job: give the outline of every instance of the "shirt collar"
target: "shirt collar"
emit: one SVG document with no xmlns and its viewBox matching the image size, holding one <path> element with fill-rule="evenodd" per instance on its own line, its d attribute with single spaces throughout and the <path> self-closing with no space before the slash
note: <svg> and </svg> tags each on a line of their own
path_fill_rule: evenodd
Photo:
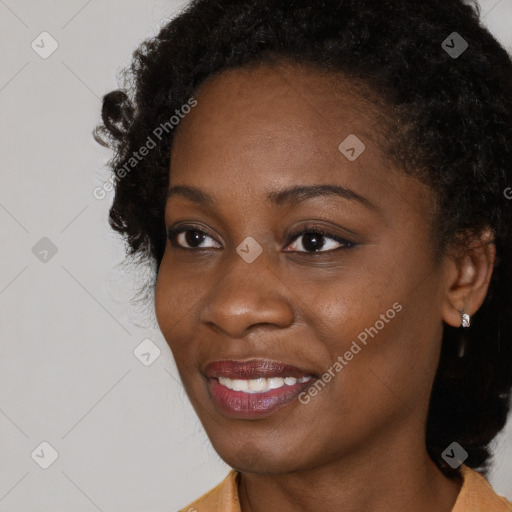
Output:
<svg viewBox="0 0 512 512">
<path fill-rule="evenodd" d="M 463 480 L 463 484 L 452 512 L 512 512 L 512 504 L 503 497 L 496 494 L 489 482 L 479 473 L 463 464 L 460 469 Z M 238 492 L 239 472 L 232 469 L 222 482 L 180 512 L 241 512 Z"/>
</svg>

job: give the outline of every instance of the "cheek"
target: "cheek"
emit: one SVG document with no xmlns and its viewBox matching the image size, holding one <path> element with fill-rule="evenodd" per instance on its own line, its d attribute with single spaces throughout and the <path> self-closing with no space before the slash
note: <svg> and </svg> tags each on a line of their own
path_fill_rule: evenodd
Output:
<svg viewBox="0 0 512 512">
<path fill-rule="evenodd" d="M 368 404 L 369 409 L 381 410 L 384 404 L 401 407 L 400 395 L 405 403 L 416 395 L 428 392 L 436 370 L 442 334 L 442 324 L 436 308 L 428 306 L 438 302 L 438 275 L 431 271 L 428 260 L 420 256 L 414 260 L 409 253 L 410 258 L 387 258 L 383 254 L 373 262 L 365 262 L 368 271 L 348 274 L 339 280 L 335 286 L 331 283 L 321 288 L 309 286 L 309 293 L 303 303 L 303 312 L 306 324 L 311 325 L 317 339 L 322 340 L 324 371 L 332 367 L 338 383 L 334 398 L 340 406 L 358 415 L 361 404 Z"/>
<path fill-rule="evenodd" d="M 313 327 L 317 339 L 321 340 L 332 354 L 340 355 L 350 348 L 352 340 L 356 340 L 360 333 L 363 342 L 365 329 L 369 328 L 379 321 L 378 330 L 382 330 L 380 316 L 390 310 L 384 326 L 393 321 L 393 317 L 398 313 L 392 308 L 398 297 L 403 296 L 397 283 L 392 277 L 393 271 L 380 260 L 380 266 L 365 261 L 364 268 L 342 272 L 325 282 L 317 283 L 312 282 L 307 284 L 307 294 L 302 294 L 301 301 L 301 313 L 305 319 L 305 324 Z"/>
<path fill-rule="evenodd" d="M 421 419 L 428 406 L 429 395 L 436 368 L 437 349 L 420 336 L 416 337 L 411 336 L 411 326 L 415 324 L 416 319 L 413 311 L 405 307 L 400 311 L 398 305 L 394 308 L 370 310 L 359 309 L 360 317 L 352 317 L 351 322 L 340 322 L 332 326 L 329 346 L 324 371 L 335 375 L 321 392 L 304 407 L 312 406 L 316 416 L 324 416 L 325 421 L 318 419 L 317 428 L 329 432 L 328 440 L 332 447 L 344 437 L 343 445 L 355 443 L 358 439 L 372 437 L 372 433 L 391 424 L 396 426 L 409 422 L 412 414 Z M 380 318 L 381 310 L 388 322 Z"/>
<path fill-rule="evenodd" d="M 158 273 L 155 290 L 155 312 L 158 324 L 163 335 L 170 347 L 175 357 L 181 344 L 177 341 L 183 337 L 183 334 L 193 320 L 194 310 L 194 305 L 200 298 L 195 287 L 189 283 L 183 273 L 181 274 L 173 270 L 164 256 Z"/>
<path fill-rule="evenodd" d="M 155 312 L 158 324 L 161 331 L 165 338 L 167 339 L 166 333 L 169 329 L 173 322 L 173 316 L 174 308 L 170 307 L 173 301 L 172 295 L 173 295 L 171 282 L 169 273 L 167 269 L 166 260 L 164 255 L 159 271 L 156 282 L 155 291 Z"/>
</svg>

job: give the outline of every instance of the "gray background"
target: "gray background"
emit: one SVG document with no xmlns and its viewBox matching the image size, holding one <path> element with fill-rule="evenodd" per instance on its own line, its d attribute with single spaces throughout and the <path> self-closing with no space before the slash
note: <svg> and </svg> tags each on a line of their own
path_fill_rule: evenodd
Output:
<svg viewBox="0 0 512 512">
<path fill-rule="evenodd" d="M 212 449 L 182 389 L 169 349 L 153 321 L 128 303 L 135 287 L 149 276 L 143 271 L 122 270 L 123 244 L 109 231 L 106 220 L 112 191 L 102 200 L 94 199 L 92 191 L 109 177 L 104 166 L 110 154 L 92 140 L 91 131 L 99 120 L 100 97 L 117 86 L 116 72 L 129 62 L 132 50 L 145 38 L 156 34 L 161 24 L 185 2 L 158 0 L 0 0 L 0 127 L 1 149 L 0 225 L 1 247 L 0 295 L 0 432 L 1 436 L 0 511 L 109 511 L 113 512 L 172 511 L 186 505 L 220 481 L 229 470 Z M 491 480 L 497 491 L 512 500 L 512 422 L 496 441 L 496 460 Z M 481 1 L 486 24 L 512 52 L 512 0 Z M 132 351 L 148 337 L 161 353 L 144 356 L 151 364 L 145 366 Z M 49 39 L 38 36 L 46 30 L 60 46 L 45 60 L 30 45 L 35 40 L 40 52 L 51 48 Z M 41 442 L 49 442 L 59 456 L 46 470 L 39 465 L 51 462 L 51 450 Z"/>
</svg>

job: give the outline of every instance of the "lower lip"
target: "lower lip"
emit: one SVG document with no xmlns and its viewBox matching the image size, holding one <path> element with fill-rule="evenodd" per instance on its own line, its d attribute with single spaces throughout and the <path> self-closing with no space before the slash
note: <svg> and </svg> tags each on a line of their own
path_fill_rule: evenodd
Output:
<svg viewBox="0 0 512 512">
<path fill-rule="evenodd" d="M 211 397 L 221 411 L 231 417 L 242 419 L 250 419 L 268 416 L 293 402 L 299 396 L 301 392 L 310 387 L 316 379 L 313 378 L 306 382 L 290 385 L 285 385 L 279 388 L 259 393 L 247 393 L 240 391 L 235 391 L 228 388 L 219 383 L 218 379 L 214 378 L 207 378 Z"/>
</svg>

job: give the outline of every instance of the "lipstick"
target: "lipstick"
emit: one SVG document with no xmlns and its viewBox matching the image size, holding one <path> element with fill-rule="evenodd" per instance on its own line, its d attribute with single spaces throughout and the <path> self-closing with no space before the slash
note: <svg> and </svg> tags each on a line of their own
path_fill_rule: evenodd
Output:
<svg viewBox="0 0 512 512">
<path fill-rule="evenodd" d="M 294 401 L 302 391 L 310 386 L 317 379 L 313 372 L 273 360 L 254 359 L 244 361 L 224 360 L 211 362 L 206 366 L 204 373 L 207 379 L 210 396 L 217 407 L 225 414 L 230 417 L 242 419 L 253 419 L 267 416 L 288 405 Z"/>
</svg>

